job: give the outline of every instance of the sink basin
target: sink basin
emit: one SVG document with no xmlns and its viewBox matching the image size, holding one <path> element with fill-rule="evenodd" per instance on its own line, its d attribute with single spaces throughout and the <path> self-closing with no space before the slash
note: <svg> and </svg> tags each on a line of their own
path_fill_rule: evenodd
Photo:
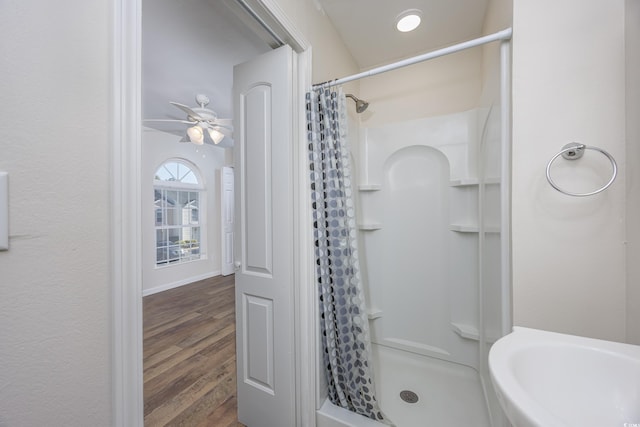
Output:
<svg viewBox="0 0 640 427">
<path fill-rule="evenodd" d="M 489 368 L 498 399 L 508 418 L 515 427 L 640 427 L 640 346 L 600 340 L 519 327 L 514 327 L 512 333 L 501 338 L 492 346 L 489 356 Z"/>
</svg>

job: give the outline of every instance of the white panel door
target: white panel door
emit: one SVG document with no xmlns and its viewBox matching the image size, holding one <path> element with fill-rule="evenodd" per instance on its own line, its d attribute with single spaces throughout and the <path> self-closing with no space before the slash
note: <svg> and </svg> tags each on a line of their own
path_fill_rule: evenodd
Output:
<svg viewBox="0 0 640 427">
<path fill-rule="evenodd" d="M 235 168 L 236 218 L 235 249 L 237 268 L 236 279 L 237 357 L 238 389 L 238 417 L 240 422 L 250 427 L 293 427 L 295 423 L 295 376 L 292 242 L 293 236 L 292 144 L 292 92 L 293 52 L 287 45 L 234 68 L 234 116 L 236 129 L 234 154 Z"/>
<path fill-rule="evenodd" d="M 234 205 L 235 201 L 234 190 L 234 172 L 232 167 L 223 167 L 221 171 L 221 180 L 222 192 L 221 202 L 222 234 L 222 251 L 221 274 L 224 276 L 230 275 L 234 273 L 234 222 L 235 212 Z"/>
</svg>

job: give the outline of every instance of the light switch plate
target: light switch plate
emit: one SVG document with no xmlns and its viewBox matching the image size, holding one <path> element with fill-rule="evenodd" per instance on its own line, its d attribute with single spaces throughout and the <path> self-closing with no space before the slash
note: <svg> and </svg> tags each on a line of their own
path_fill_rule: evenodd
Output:
<svg viewBox="0 0 640 427">
<path fill-rule="evenodd" d="M 0 172 L 0 251 L 7 250 L 9 249 L 9 223 L 8 219 L 9 213 L 8 178 L 8 172 Z"/>
</svg>

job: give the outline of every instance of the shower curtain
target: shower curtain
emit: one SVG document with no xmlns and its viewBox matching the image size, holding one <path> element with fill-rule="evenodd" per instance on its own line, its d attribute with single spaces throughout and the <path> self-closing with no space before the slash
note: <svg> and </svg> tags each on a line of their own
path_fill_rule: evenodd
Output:
<svg viewBox="0 0 640 427">
<path fill-rule="evenodd" d="M 354 412 L 391 425 L 381 411 L 376 399 L 371 360 L 368 322 L 360 279 L 356 237 L 356 222 L 354 202 L 352 196 L 350 161 L 346 135 L 347 126 L 346 101 L 341 89 L 337 92 L 328 88 L 323 88 L 306 93 L 307 125 L 316 265 L 316 276 L 319 295 L 321 332 L 324 368 L 328 385 L 328 396 L 333 403 Z"/>
</svg>

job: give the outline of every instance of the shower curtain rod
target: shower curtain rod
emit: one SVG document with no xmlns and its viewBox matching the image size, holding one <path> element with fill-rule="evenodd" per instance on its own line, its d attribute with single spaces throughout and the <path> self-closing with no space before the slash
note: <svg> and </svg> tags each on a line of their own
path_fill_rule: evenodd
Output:
<svg viewBox="0 0 640 427">
<path fill-rule="evenodd" d="M 439 57 L 495 41 L 500 40 L 509 40 L 512 35 L 512 28 L 508 28 L 501 31 L 485 36 L 440 49 L 390 64 L 382 66 L 363 72 L 342 78 L 313 85 L 313 88 L 336 86 L 341 84 L 393 70 L 403 67 Z"/>
</svg>

